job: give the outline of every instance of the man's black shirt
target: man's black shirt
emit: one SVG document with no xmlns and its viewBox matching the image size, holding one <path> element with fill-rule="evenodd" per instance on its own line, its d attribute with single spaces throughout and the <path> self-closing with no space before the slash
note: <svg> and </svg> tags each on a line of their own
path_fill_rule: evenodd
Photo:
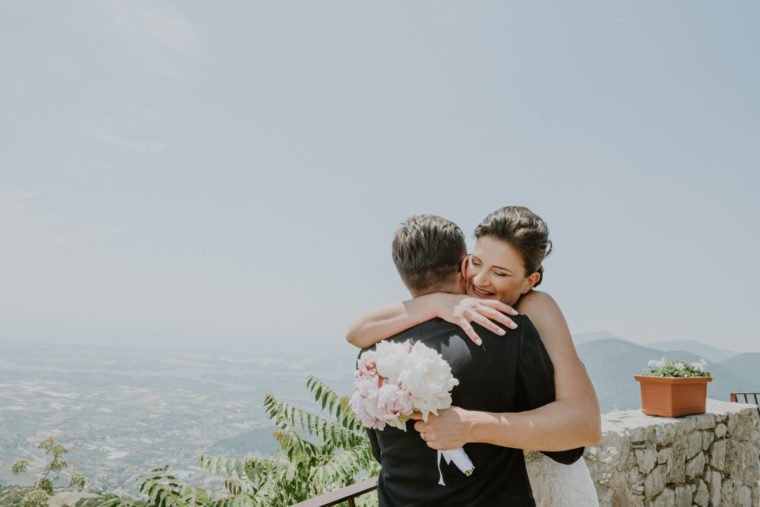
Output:
<svg viewBox="0 0 760 507">
<path fill-rule="evenodd" d="M 441 460 L 441 470 L 446 486 L 438 485 L 437 451 L 427 446 L 413 426 L 414 421 L 408 421 L 406 432 L 387 426 L 385 430 L 369 430 L 374 455 L 383 466 L 378 481 L 379 506 L 535 506 L 528 478 L 522 450 L 481 443 L 466 444 L 464 448 L 475 466 L 475 472 L 468 478 L 453 465 Z M 536 330 L 527 316 L 521 315 L 512 318 L 518 326 L 516 330 L 507 330 L 506 336 L 498 336 L 476 325 L 476 331 L 483 340 L 482 346 L 475 345 L 457 326 L 436 318 L 409 329 L 387 340 L 421 342 L 439 352 L 450 365 L 454 376 L 460 383 L 452 390 L 452 405 L 466 409 L 493 412 L 515 412 L 531 410 L 555 400 L 553 366 Z M 561 463 L 571 464 L 582 456 L 583 448 L 544 453 Z"/>
</svg>

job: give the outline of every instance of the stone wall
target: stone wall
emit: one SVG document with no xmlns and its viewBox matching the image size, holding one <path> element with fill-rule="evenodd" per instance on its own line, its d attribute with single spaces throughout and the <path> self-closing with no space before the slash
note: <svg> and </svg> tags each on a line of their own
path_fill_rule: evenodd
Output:
<svg viewBox="0 0 760 507">
<path fill-rule="evenodd" d="M 601 506 L 736 506 L 760 506 L 760 419 L 756 406 L 707 399 L 707 413 L 679 418 L 666 418 L 646 416 L 640 410 L 613 412 L 602 417 L 602 439 L 599 446 L 588 448 L 584 456 L 596 486 Z"/>
</svg>

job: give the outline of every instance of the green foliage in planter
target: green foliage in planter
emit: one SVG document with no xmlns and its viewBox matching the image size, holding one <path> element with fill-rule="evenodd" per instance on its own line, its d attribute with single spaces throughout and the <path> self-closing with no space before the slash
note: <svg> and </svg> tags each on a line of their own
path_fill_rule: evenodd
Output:
<svg viewBox="0 0 760 507">
<path fill-rule="evenodd" d="M 648 366 L 648 370 L 642 374 L 646 376 L 690 378 L 691 377 L 712 377 L 710 373 L 705 370 L 706 362 L 703 358 L 700 362 L 690 363 L 684 359 L 678 360 L 665 360 L 664 357 L 660 360 L 650 360 Z"/>
</svg>

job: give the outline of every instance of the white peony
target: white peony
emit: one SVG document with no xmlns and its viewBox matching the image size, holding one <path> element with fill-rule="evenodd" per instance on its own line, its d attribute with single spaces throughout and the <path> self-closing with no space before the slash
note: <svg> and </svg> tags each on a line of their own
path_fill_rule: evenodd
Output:
<svg viewBox="0 0 760 507">
<path fill-rule="evenodd" d="M 382 430 L 386 424 L 406 432 L 406 423 L 413 412 L 418 411 L 426 422 L 431 412 L 437 415 L 438 411 L 450 407 L 452 400 L 450 392 L 459 382 L 453 376 L 450 366 L 439 353 L 419 342 L 411 345 L 409 341 L 402 343 L 385 341 L 379 343 L 374 351 L 364 352 L 359 359 L 354 381 L 355 390 L 349 404 L 365 426 Z M 459 469 L 468 476 L 473 472 L 474 466 L 464 450 L 457 449 L 438 452 L 438 463 L 442 456 L 448 462 L 452 460 Z M 439 469 L 439 484 L 444 485 L 443 478 Z"/>
<path fill-rule="evenodd" d="M 361 356 L 354 380 L 355 394 L 352 405 L 358 407 L 354 410 L 368 426 L 376 426 L 378 419 L 400 429 L 406 429 L 404 423 L 412 412 L 419 411 L 425 420 L 431 412 L 437 415 L 438 411 L 449 407 L 452 401 L 450 390 L 459 383 L 452 375 L 450 366 L 439 353 L 420 342 L 412 345 L 407 341 L 402 343 L 392 342 L 380 342 L 374 352 L 368 351 Z"/>
</svg>

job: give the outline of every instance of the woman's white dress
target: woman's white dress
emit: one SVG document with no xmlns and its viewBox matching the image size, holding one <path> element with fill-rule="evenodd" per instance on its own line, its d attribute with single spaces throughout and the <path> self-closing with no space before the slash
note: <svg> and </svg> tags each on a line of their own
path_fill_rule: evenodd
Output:
<svg viewBox="0 0 760 507">
<path fill-rule="evenodd" d="M 571 465 L 564 465 L 554 461 L 538 451 L 524 451 L 526 466 L 537 507 L 556 507 L 560 506 L 575 507 L 599 507 L 597 493 L 583 457 Z"/>
</svg>

